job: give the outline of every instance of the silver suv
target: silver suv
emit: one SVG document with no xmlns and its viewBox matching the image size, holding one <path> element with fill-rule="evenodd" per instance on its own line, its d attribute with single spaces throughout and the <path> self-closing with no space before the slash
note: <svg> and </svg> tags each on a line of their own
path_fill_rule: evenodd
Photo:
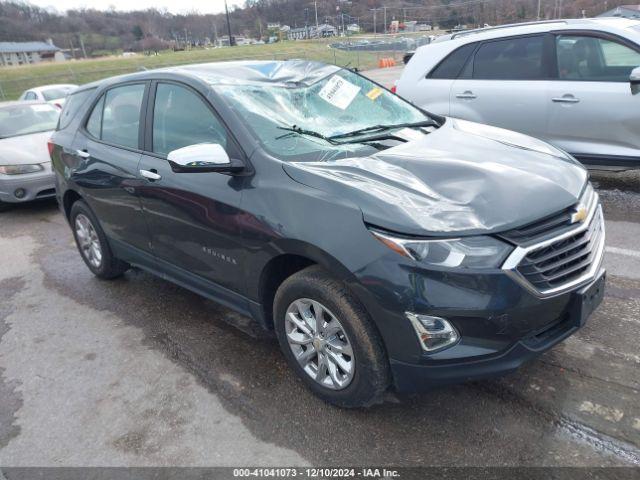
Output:
<svg viewBox="0 0 640 480">
<path fill-rule="evenodd" d="M 585 164 L 601 166 L 640 167 L 640 28 L 640 21 L 617 18 L 562 20 L 503 26 L 457 33 L 440 37 L 434 42 L 419 48 L 406 67 L 397 85 L 397 93 L 420 107 L 435 113 L 506 128 L 541 138 L 570 153 Z"/>
</svg>

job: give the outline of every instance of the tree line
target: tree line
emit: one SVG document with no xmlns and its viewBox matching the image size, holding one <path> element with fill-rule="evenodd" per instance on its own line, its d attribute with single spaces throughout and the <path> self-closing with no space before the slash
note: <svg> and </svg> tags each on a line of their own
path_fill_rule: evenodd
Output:
<svg viewBox="0 0 640 480">
<path fill-rule="evenodd" d="M 447 29 L 463 24 L 470 26 L 493 25 L 537 19 L 539 2 L 541 19 L 595 16 L 609 9 L 629 2 L 624 0 L 519 0 L 316 0 L 245 0 L 244 6 L 233 8 L 230 13 L 232 34 L 265 39 L 275 33 L 267 27 L 269 23 L 301 27 L 315 24 L 317 7 L 318 22 L 336 25 L 358 23 L 364 32 L 384 32 L 385 22 L 414 20 Z M 178 14 L 156 9 L 137 10 L 126 12 L 112 10 L 74 9 L 63 12 L 42 8 L 18 0 L 0 1 L 0 41 L 27 41 L 52 39 L 58 47 L 71 50 L 75 55 L 98 56 L 121 50 L 133 51 L 188 48 L 214 42 L 216 38 L 228 34 L 224 14 L 201 14 L 196 11 Z"/>
</svg>

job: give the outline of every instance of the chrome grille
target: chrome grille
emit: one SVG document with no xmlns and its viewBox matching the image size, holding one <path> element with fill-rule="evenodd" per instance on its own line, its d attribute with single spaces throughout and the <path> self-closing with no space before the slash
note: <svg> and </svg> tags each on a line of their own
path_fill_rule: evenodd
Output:
<svg viewBox="0 0 640 480">
<path fill-rule="evenodd" d="M 543 221 L 532 224 L 535 228 L 524 227 L 519 230 L 518 235 L 527 230 L 532 235 L 521 235 L 519 244 L 505 262 L 502 268 L 528 289 L 539 296 L 549 296 L 561 293 L 592 280 L 600 269 L 604 250 L 605 230 L 602 209 L 597 198 L 599 197 L 589 185 L 577 207 L 550 217 L 553 221 Z M 579 207 L 586 208 L 586 218 L 583 223 L 574 223 L 573 215 L 579 211 Z M 560 218 L 566 219 L 569 212 L 569 221 L 559 221 Z M 555 228 L 548 229 L 549 223 L 555 224 Z M 502 236 L 508 238 L 511 232 Z M 544 224 L 546 228 L 539 229 Z"/>
<path fill-rule="evenodd" d="M 566 284 L 582 276 L 589 271 L 599 251 L 599 247 L 604 236 L 604 229 L 601 208 L 598 208 L 587 229 L 552 243 L 547 246 L 530 251 L 521 261 L 516 269 L 525 278 L 539 291 L 543 292 Z"/>
<path fill-rule="evenodd" d="M 549 234 L 557 235 L 563 227 L 571 227 L 571 218 L 574 208 L 570 207 L 556 214 L 550 216 L 538 221 L 516 229 L 511 230 L 500 235 L 503 238 L 513 243 L 518 245 L 530 242 Z"/>
</svg>

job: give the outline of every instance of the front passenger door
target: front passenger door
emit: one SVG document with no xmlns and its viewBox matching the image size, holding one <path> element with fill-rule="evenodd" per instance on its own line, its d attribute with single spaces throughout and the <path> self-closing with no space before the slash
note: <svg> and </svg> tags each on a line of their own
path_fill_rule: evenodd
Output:
<svg viewBox="0 0 640 480">
<path fill-rule="evenodd" d="M 556 36 L 557 68 L 557 81 L 552 82 L 547 103 L 550 107 L 548 139 L 557 146 L 575 155 L 581 160 L 590 163 L 604 163 L 615 156 L 640 159 L 640 94 L 632 94 L 629 78 L 632 70 L 640 65 L 640 47 L 634 49 L 611 38 L 604 38 L 595 34 L 573 34 L 567 33 Z"/>
<path fill-rule="evenodd" d="M 148 121 L 152 122 L 150 143 L 141 158 L 140 168 L 146 184 L 141 190 L 142 205 L 151 232 L 153 251 L 158 259 L 176 268 L 173 275 L 186 282 L 191 282 L 190 273 L 235 291 L 242 289 L 242 249 L 240 245 L 240 204 L 245 178 L 216 172 L 196 173 L 175 173 L 166 159 L 169 152 L 184 147 L 201 143 L 215 143 L 224 147 L 230 157 L 237 159 L 241 157 L 240 151 L 207 100 L 195 90 L 185 85 L 171 82 L 157 82 L 151 96 L 152 107 L 148 111 Z"/>
</svg>

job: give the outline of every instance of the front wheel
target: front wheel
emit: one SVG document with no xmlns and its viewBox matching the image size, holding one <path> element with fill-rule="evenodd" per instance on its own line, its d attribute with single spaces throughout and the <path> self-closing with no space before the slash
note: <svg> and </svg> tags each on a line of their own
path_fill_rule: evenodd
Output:
<svg viewBox="0 0 640 480">
<path fill-rule="evenodd" d="M 367 406 L 380 401 L 390 382 L 388 361 L 380 336 L 365 310 L 343 284 L 319 267 L 310 267 L 289 277 L 279 288 L 274 299 L 274 320 L 276 332 L 281 348 L 287 361 L 307 386 L 323 400 L 341 407 L 358 407 Z"/>
</svg>

